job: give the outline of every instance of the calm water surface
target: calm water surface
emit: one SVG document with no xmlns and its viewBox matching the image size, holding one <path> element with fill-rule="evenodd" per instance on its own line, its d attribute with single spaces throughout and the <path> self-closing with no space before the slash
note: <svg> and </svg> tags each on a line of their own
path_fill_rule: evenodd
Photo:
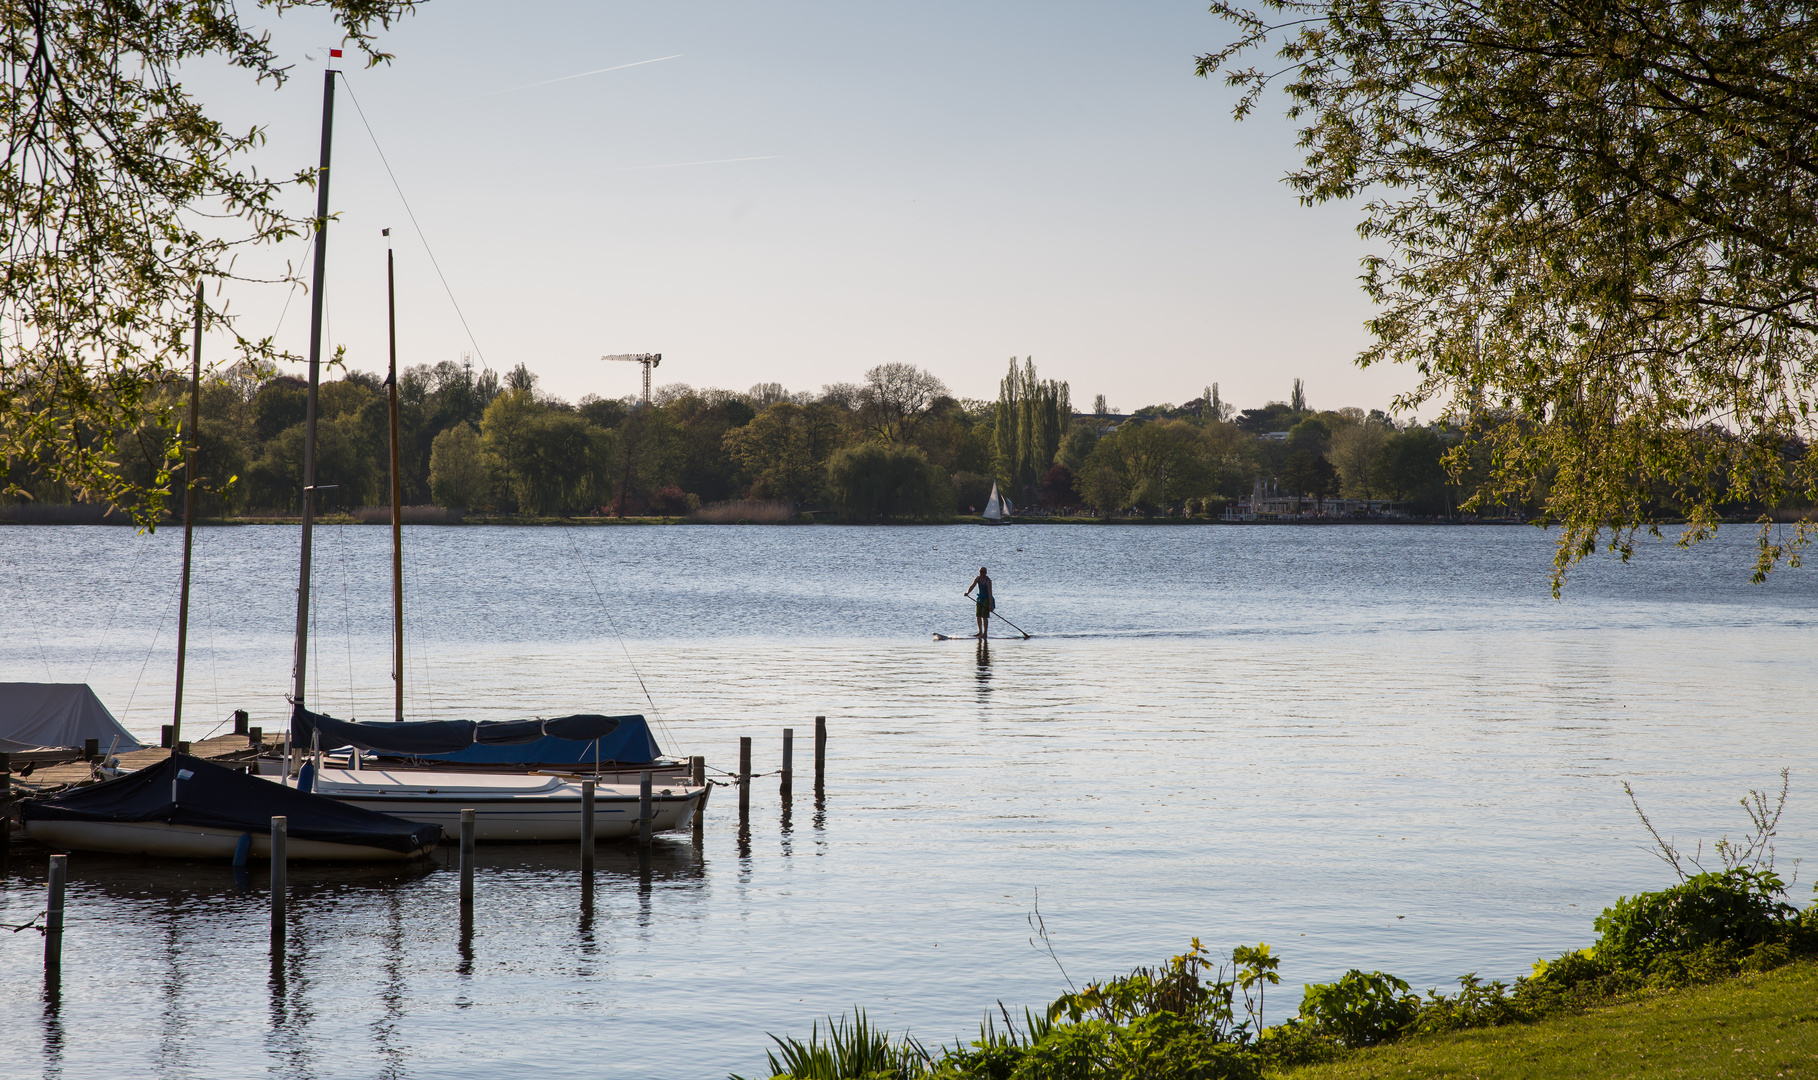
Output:
<svg viewBox="0 0 1818 1080">
<path fill-rule="evenodd" d="M 815 714 L 832 729 L 825 799 L 803 782 L 784 804 L 772 776 L 756 782 L 750 842 L 740 843 L 731 791 L 714 797 L 702 848 L 682 836 L 602 851 L 596 907 L 581 910 L 577 853 L 563 846 L 482 848 L 473 934 L 461 935 L 449 859 L 405 869 L 293 868 L 291 948 L 272 966 L 261 867 L 244 883 L 227 867 L 72 855 L 64 992 L 53 1006 L 40 995 L 37 934 L 0 934 L 0 1074 L 25 1076 L 290 1077 L 714 1077 L 760 1069 L 766 1031 L 804 1033 L 814 1019 L 861 1003 L 875 1019 L 934 1043 L 970 1035 L 987 1006 L 1045 1003 L 1067 986 L 1054 960 L 1029 945 L 1036 895 L 1060 961 L 1075 980 L 1108 976 L 1180 951 L 1193 935 L 1216 947 L 1264 940 L 1285 957 L 1271 1015 L 1292 1011 L 1300 986 L 1360 966 L 1439 986 L 1468 971 L 1505 979 L 1592 937 L 1591 920 L 1614 896 L 1667 883 L 1619 787 L 1628 778 L 1664 831 L 1709 839 L 1747 824 L 1734 800 L 1790 766 L 1795 790 L 1781 833 L 1782 862 L 1814 854 L 1818 815 L 1811 572 L 1793 570 L 1751 587 L 1746 528 L 1689 553 L 1656 543 L 1625 567 L 1602 561 L 1579 571 L 1562 602 L 1547 594 L 1550 537 L 1523 528 L 1025 528 L 407 529 L 407 708 L 418 719 L 643 710 L 657 718 L 664 749 L 733 768 L 739 735 L 754 736 L 759 770 L 778 767 L 782 727 L 795 726 L 804 768 Z M 0 528 L 0 680 L 88 681 L 131 730 L 153 738 L 171 710 L 179 531 Z M 185 733 L 198 737 L 242 707 L 269 730 L 283 723 L 294 615 L 295 529 L 252 526 L 199 532 Z M 390 717 L 388 529 L 330 526 L 318 532 L 312 703 L 338 716 Z M 962 590 L 980 563 L 990 564 L 1004 613 L 1039 637 L 989 645 L 929 640 L 972 627 Z M 0 879 L 0 922 L 21 923 L 42 906 L 41 858 Z"/>
</svg>

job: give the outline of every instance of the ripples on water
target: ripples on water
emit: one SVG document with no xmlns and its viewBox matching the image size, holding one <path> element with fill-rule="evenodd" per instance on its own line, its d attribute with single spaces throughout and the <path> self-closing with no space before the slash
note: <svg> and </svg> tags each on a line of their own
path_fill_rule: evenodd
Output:
<svg viewBox="0 0 1818 1080">
<path fill-rule="evenodd" d="M 1818 834 L 1810 573 L 1793 570 L 1751 587 L 1748 529 L 1689 553 L 1651 544 L 1627 567 L 1599 561 L 1578 571 L 1562 603 L 1547 596 L 1550 537 L 1522 528 L 703 528 L 407 529 L 408 708 L 412 716 L 494 718 L 655 705 L 666 749 L 734 767 L 738 735 L 754 735 L 759 770 L 777 768 L 782 726 L 796 727 L 799 771 L 810 769 L 813 716 L 830 717 L 829 786 L 821 804 L 803 780 L 786 808 L 771 777 L 756 781 L 750 845 L 739 845 L 729 790 L 713 799 L 703 847 L 664 837 L 642 861 L 634 847 L 603 848 L 595 911 L 581 912 L 577 853 L 560 846 L 482 848 L 473 935 L 461 935 L 448 858 L 410 870 L 293 867 L 292 943 L 278 971 L 268 960 L 262 865 L 243 890 L 229 868 L 72 855 L 64 993 L 53 1011 L 38 996 L 36 935 L 0 934 L 0 1062 L 26 1076 L 494 1076 L 507 1064 L 553 1077 L 714 1077 L 761 1068 L 765 1031 L 796 1032 L 855 1003 L 933 1043 L 970 1035 L 987 1005 L 1047 1002 L 1066 985 L 1025 924 L 1036 893 L 1068 974 L 1096 979 L 1179 952 L 1195 934 L 1215 947 L 1266 939 L 1285 959 L 1271 1014 L 1292 1010 L 1300 983 L 1380 967 L 1425 988 L 1469 971 L 1508 979 L 1540 956 L 1589 943 L 1594 915 L 1615 896 L 1667 882 L 1618 786 L 1630 778 L 1664 831 L 1708 839 L 1746 824 L 1733 800 L 1791 766 L 1795 792 L 1780 835 L 1783 866 Z M 179 531 L 141 538 L 124 529 L 0 528 L 0 680 L 88 681 L 132 730 L 152 737 L 170 715 Z M 196 737 L 241 706 L 269 730 L 283 723 L 294 607 L 295 529 L 253 527 L 199 531 L 186 732 Z M 387 529 L 331 526 L 318 531 L 313 701 L 332 714 L 390 716 Z M 972 628 L 963 589 L 980 562 L 991 565 L 1004 613 L 1039 637 L 990 645 L 928 639 Z M 34 859 L 0 883 L 0 922 L 19 923 L 42 905 L 43 861 Z"/>
</svg>

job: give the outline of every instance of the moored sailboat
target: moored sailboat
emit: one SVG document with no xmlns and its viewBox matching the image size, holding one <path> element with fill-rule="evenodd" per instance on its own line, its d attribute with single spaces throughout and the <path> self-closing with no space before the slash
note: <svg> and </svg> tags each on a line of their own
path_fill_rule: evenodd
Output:
<svg viewBox="0 0 1818 1080">
<path fill-rule="evenodd" d="M 406 860 L 433 852 L 440 837 L 441 825 L 410 820 L 283 787 L 197 757 L 175 753 L 160 763 L 99 784 L 81 787 L 58 796 L 21 803 L 21 814 L 26 834 L 52 848 L 178 858 L 229 859 L 270 858 L 270 818 L 286 816 L 288 859 L 380 861 Z"/>
<path fill-rule="evenodd" d="M 578 715 L 551 720 L 405 722 L 403 688 L 402 492 L 399 436 L 394 257 L 387 249 L 393 616 L 393 720 L 387 724 L 340 721 L 306 708 L 312 528 L 316 493 L 315 448 L 323 279 L 323 241 L 328 220 L 327 173 L 332 135 L 333 73 L 325 90 L 307 406 L 305 420 L 303 506 L 290 747 L 311 751 L 310 764 L 296 772 L 298 786 L 339 802 L 414 816 L 455 830 L 461 809 L 476 809 L 480 840 L 554 840 L 580 837 L 583 779 L 596 782 L 597 836 L 614 837 L 638 830 L 641 783 L 647 774 L 653 787 L 651 828 L 658 831 L 689 826 L 707 794 L 706 784 L 690 784 L 686 763 L 661 758 L 641 716 Z M 347 768 L 325 767 L 321 754 L 349 747 Z M 288 784 L 291 771 L 288 753 L 279 779 Z M 632 806 L 625 831 L 614 824 Z M 592 774 L 580 776 L 590 752 Z M 609 754 L 602 744 L 609 738 L 616 740 Z M 369 756 L 383 769 L 364 767 Z"/>
</svg>

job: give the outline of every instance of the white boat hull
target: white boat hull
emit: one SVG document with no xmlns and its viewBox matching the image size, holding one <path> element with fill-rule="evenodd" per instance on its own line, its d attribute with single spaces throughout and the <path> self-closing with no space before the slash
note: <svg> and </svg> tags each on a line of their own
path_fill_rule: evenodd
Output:
<svg viewBox="0 0 1818 1080">
<path fill-rule="evenodd" d="M 481 842 L 579 841 L 581 834 L 582 784 L 577 777 L 518 774 L 434 773 L 412 769 L 393 771 L 368 767 L 358 770 L 324 769 L 315 775 L 314 793 L 355 806 L 419 822 L 438 824 L 449 841 L 459 839 L 461 809 L 475 809 L 475 840 Z M 627 839 L 639 832 L 640 789 L 635 785 L 598 785 L 595 798 L 595 840 Z M 652 832 L 676 831 L 691 827 L 708 788 L 653 781 Z"/>
<path fill-rule="evenodd" d="M 24 831 L 35 840 L 51 848 L 173 858 L 208 859 L 232 859 L 245 832 L 224 829 L 153 822 L 94 822 L 51 820 L 33 820 L 24 824 Z M 404 861 L 433 852 L 434 844 L 407 853 L 370 846 L 309 840 L 293 837 L 286 837 L 286 860 L 331 861 Z M 251 834 L 251 858 L 270 859 L 270 836 L 256 833 Z"/>
</svg>

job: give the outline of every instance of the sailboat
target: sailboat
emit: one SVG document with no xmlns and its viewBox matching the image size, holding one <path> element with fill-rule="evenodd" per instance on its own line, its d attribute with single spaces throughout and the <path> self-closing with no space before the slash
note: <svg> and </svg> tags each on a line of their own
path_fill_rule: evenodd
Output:
<svg viewBox="0 0 1818 1080">
<path fill-rule="evenodd" d="M 581 834 L 584 781 L 595 781 L 596 836 L 613 839 L 639 830 L 643 783 L 649 780 L 652 832 L 690 827 L 709 790 L 705 783 L 689 783 L 687 764 L 662 757 L 641 716 L 610 717 L 587 714 L 549 720 L 404 722 L 403 701 L 402 521 L 395 303 L 395 261 L 387 249 L 393 599 L 393 720 L 388 723 L 341 721 L 305 707 L 313 520 L 316 490 L 315 457 L 335 71 L 330 70 L 325 82 L 305 425 L 303 506 L 290 735 L 290 746 L 310 749 L 310 761 L 296 772 L 298 787 L 339 802 L 435 822 L 451 834 L 458 828 L 461 809 L 476 809 L 476 840 L 576 840 Z M 347 748 L 346 767 L 329 767 L 322 753 Z M 602 758 L 607 738 L 617 736 L 615 748 L 609 781 Z M 594 775 L 583 775 L 590 749 Z M 288 760 L 282 770 L 285 783 L 291 774 Z"/>
<path fill-rule="evenodd" d="M 427 824 L 273 785 L 218 764 L 176 751 L 155 765 L 45 799 L 25 800 L 19 811 L 27 835 L 53 848 L 179 858 L 232 858 L 238 866 L 248 858 L 269 858 L 273 816 L 288 818 L 289 858 L 309 860 L 405 860 L 432 853 L 440 836 L 439 823 Z M 180 748 L 194 528 L 196 484 L 194 434 L 197 428 L 203 300 L 202 286 L 198 283 L 188 423 L 181 431 L 185 441 L 185 518 L 171 745 Z"/>
<path fill-rule="evenodd" d="M 997 484 L 994 480 L 989 499 L 982 516 L 985 520 L 985 524 L 994 525 L 1009 524 L 1012 507 L 1009 499 L 1000 497 Z"/>
</svg>

